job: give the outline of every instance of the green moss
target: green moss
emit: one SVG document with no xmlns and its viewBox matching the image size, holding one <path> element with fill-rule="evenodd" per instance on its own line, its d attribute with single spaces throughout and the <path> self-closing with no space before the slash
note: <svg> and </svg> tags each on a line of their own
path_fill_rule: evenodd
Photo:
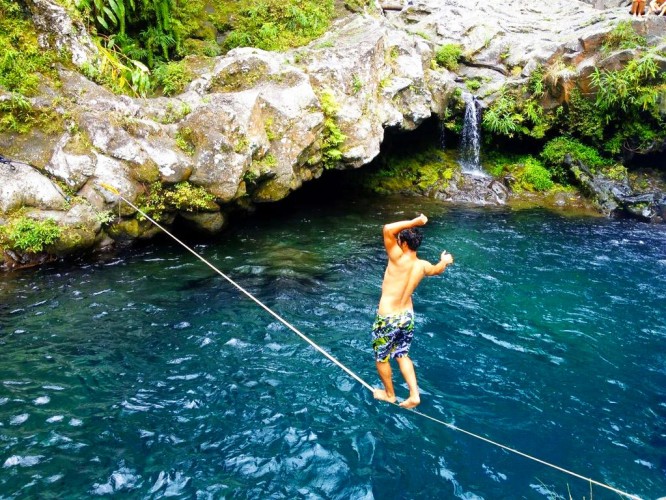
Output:
<svg viewBox="0 0 666 500">
<path fill-rule="evenodd" d="M 162 89 L 162 93 L 166 96 L 171 96 L 182 92 L 187 84 L 192 81 L 193 76 L 184 63 L 181 61 L 179 62 L 170 62 L 156 66 L 153 72 L 154 79 L 158 87 Z"/>
<path fill-rule="evenodd" d="M 481 86 L 482 85 L 480 80 L 475 78 L 473 78 L 465 80 L 465 85 L 470 92 L 476 92 Z"/>
<path fill-rule="evenodd" d="M 166 107 L 166 113 L 164 117 L 160 121 L 163 123 L 168 124 L 175 123 L 181 120 L 191 113 L 191 109 L 189 105 L 185 102 L 181 102 L 179 106 L 175 106 L 173 103 L 169 102 Z"/>
<path fill-rule="evenodd" d="M 234 152 L 238 154 L 242 154 L 246 153 L 250 145 L 250 143 L 247 137 L 245 136 L 241 136 L 236 142 L 234 145 Z"/>
<path fill-rule="evenodd" d="M 77 130 L 72 137 L 67 143 L 64 148 L 64 151 L 70 154 L 77 155 L 81 155 L 81 156 L 90 154 L 92 147 L 92 143 L 87 133 Z"/>
<path fill-rule="evenodd" d="M 183 151 L 190 156 L 194 155 L 195 149 L 194 137 L 194 133 L 192 129 L 188 127 L 185 127 L 180 129 L 177 133 L 175 138 L 177 146 Z"/>
<path fill-rule="evenodd" d="M 138 238 L 146 229 L 138 219 L 127 219 L 125 220 L 121 220 L 110 226 L 107 230 L 108 233 L 112 238 L 117 239 L 128 237 L 132 239 Z M 147 220 L 144 224 L 150 224 Z"/>
<path fill-rule="evenodd" d="M 620 164 L 616 164 L 608 167 L 602 170 L 603 174 L 608 178 L 612 180 L 619 181 L 624 180 L 628 178 L 628 172 L 626 167 Z"/>
<path fill-rule="evenodd" d="M 26 216 L 19 216 L 8 221 L 8 223 L 0 227 L 0 246 L 7 249 L 15 250 L 26 253 L 38 253 L 43 251 L 47 246 L 52 244 L 58 240 L 62 233 L 61 227 L 52 219 L 41 221 L 30 218 Z"/>
<path fill-rule="evenodd" d="M 254 87 L 259 80 L 267 77 L 270 71 L 267 64 L 263 61 L 256 60 L 248 69 L 245 62 L 237 61 L 232 63 L 226 67 L 211 80 L 211 92 L 236 92 Z"/>
<path fill-rule="evenodd" d="M 52 80 L 57 80 L 57 73 L 52 67 L 52 63 L 59 59 L 53 51 L 41 49 L 38 43 L 36 30 L 27 11 L 22 7 L 22 3 L 14 0 L 0 0 L 0 88 L 24 96 L 31 96 L 36 94 L 40 81 L 45 77 Z"/>
<path fill-rule="evenodd" d="M 344 4 L 347 9 L 353 12 L 362 12 L 371 4 L 371 0 L 344 0 Z"/>
<path fill-rule="evenodd" d="M 511 188 L 514 192 L 533 191 L 541 192 L 548 191 L 558 188 L 562 187 L 554 183 L 551 173 L 540 160 L 530 155 L 500 153 L 496 151 L 488 154 L 484 161 L 484 167 L 493 177 L 501 177 L 507 175 L 512 179 Z"/>
<path fill-rule="evenodd" d="M 267 153 L 261 160 L 254 162 L 261 172 L 266 172 L 277 166 L 277 158 L 271 153 Z"/>
<path fill-rule="evenodd" d="M 566 164 L 568 159 L 574 162 L 580 162 L 592 170 L 596 171 L 601 168 L 613 164 L 612 160 L 607 159 L 602 157 L 596 149 L 586 145 L 575 139 L 568 137 L 558 137 L 548 142 L 543 149 L 541 153 L 541 158 L 546 166 L 552 173 L 554 178 L 561 182 L 566 182 L 568 174 Z"/>
<path fill-rule="evenodd" d="M 243 0 L 237 3 L 235 14 L 228 16 L 228 26 L 232 28 L 225 39 L 224 46 L 227 50 L 236 47 L 252 46 L 266 50 L 283 50 L 304 45 L 325 32 L 329 25 L 334 13 L 334 0 L 313 1 L 307 0 L 265 0 L 255 1 Z"/>
<path fill-rule="evenodd" d="M 205 211 L 214 211 L 219 208 L 214 202 L 215 198 L 212 194 L 208 193 L 204 188 L 192 185 L 188 182 L 183 182 L 167 187 L 158 182 L 154 182 L 150 186 L 146 195 L 142 196 L 137 200 L 139 208 L 148 215 L 158 220 L 163 219 L 167 213 L 178 211 L 190 212 Z M 142 220 L 144 217 L 139 214 L 136 219 Z"/>
<path fill-rule="evenodd" d="M 454 44 L 446 44 L 439 47 L 435 54 L 435 61 L 438 66 L 445 68 L 451 71 L 455 71 L 459 68 L 459 63 L 462 58 L 463 54 L 461 45 L 453 43 Z"/>
<path fill-rule="evenodd" d="M 160 179 L 160 174 L 159 167 L 153 160 L 149 160 L 144 163 L 136 166 L 132 170 L 132 175 L 137 181 L 142 182 L 146 182 L 151 183 L 155 182 Z"/>
<path fill-rule="evenodd" d="M 321 106 L 325 117 L 324 124 L 322 146 L 322 153 L 324 168 L 334 168 L 340 161 L 343 155 L 340 148 L 347 138 L 342 132 L 336 123 L 335 118 L 339 110 L 339 105 L 335 99 L 334 94 L 329 90 L 325 90 L 321 96 Z"/>
<path fill-rule="evenodd" d="M 272 142 L 278 138 L 274 130 L 274 121 L 273 117 L 267 117 L 264 122 L 264 129 L 268 140 Z"/>
<path fill-rule="evenodd" d="M 536 159 L 530 156 L 525 161 L 520 178 L 521 183 L 525 189 L 532 191 L 549 191 L 554 185 L 550 172 Z"/>
<path fill-rule="evenodd" d="M 361 176 L 363 185 L 366 189 L 380 194 L 401 193 L 410 193 L 427 194 L 432 190 L 446 187 L 454 174 L 459 168 L 456 161 L 445 152 L 434 146 L 423 150 L 390 156 L 386 160 L 385 166 L 372 172 L 368 172 Z"/>
</svg>

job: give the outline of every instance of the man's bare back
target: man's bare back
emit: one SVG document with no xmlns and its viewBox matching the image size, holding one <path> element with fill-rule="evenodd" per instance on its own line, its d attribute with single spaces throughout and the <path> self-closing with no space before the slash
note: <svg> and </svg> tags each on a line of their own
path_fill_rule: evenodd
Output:
<svg viewBox="0 0 666 500">
<path fill-rule="evenodd" d="M 393 387 L 389 358 L 394 356 L 398 363 L 402 374 L 410 389 L 410 397 L 399 405 L 410 409 L 421 403 L 413 364 L 407 354 L 411 343 L 413 327 L 413 308 L 412 295 L 424 276 L 433 276 L 442 273 L 447 266 L 453 262 L 452 256 L 446 252 L 441 253 L 440 261 L 436 264 L 418 258 L 416 251 L 423 236 L 414 228 L 427 224 L 427 217 L 422 214 L 415 219 L 391 223 L 384 226 L 383 230 L 384 244 L 389 259 L 382 284 L 382 294 L 379 302 L 378 315 L 373 328 L 373 348 L 375 352 L 377 369 L 385 389 L 375 389 L 374 398 L 394 403 L 396 399 Z"/>
</svg>

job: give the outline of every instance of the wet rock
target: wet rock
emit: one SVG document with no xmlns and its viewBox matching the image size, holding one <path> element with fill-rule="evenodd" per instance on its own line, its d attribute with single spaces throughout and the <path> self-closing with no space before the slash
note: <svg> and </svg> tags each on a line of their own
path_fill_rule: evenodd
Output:
<svg viewBox="0 0 666 500">
<path fill-rule="evenodd" d="M 656 190 L 652 192 L 642 193 L 634 191 L 625 175 L 622 179 L 611 179 L 600 173 L 594 173 L 586 166 L 580 162 L 573 162 L 569 160 L 569 167 L 574 175 L 582 190 L 593 200 L 600 211 L 609 216 L 628 217 L 651 222 L 664 222 L 664 201 L 666 197 L 666 193 Z"/>
<path fill-rule="evenodd" d="M 447 187 L 436 193 L 435 197 L 443 201 L 462 203 L 467 203 L 475 205 L 504 205 L 508 199 L 509 191 L 502 183 L 491 177 L 481 173 L 458 173 L 451 181 Z"/>
<path fill-rule="evenodd" d="M 218 233 L 226 225 L 226 219 L 223 213 L 217 212 L 212 213 L 183 213 L 179 216 L 192 223 L 195 229 L 204 233 L 211 234 Z"/>
</svg>

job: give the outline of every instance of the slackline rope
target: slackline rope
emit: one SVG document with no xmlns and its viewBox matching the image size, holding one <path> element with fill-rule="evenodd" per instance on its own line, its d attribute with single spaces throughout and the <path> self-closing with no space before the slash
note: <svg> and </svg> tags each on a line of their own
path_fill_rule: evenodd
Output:
<svg viewBox="0 0 666 500">
<path fill-rule="evenodd" d="M 117 196 L 188 251 L 239 290 L 263 309 L 292 331 L 370 391 L 374 393 L 374 388 L 355 373 L 301 332 L 294 326 L 276 313 L 233 280 L 175 236 L 135 205 L 120 194 L 118 190 L 107 184 L 101 182 L 99 185 Z M 564 473 L 604 488 L 634 500 L 643 500 L 639 497 L 623 491 L 606 484 L 581 475 L 489 439 L 433 417 L 414 409 L 408 409 L 401 407 L 396 403 L 389 403 L 397 407 L 414 413 L 434 422 L 482 441 L 523 457 L 542 464 Z"/>
</svg>

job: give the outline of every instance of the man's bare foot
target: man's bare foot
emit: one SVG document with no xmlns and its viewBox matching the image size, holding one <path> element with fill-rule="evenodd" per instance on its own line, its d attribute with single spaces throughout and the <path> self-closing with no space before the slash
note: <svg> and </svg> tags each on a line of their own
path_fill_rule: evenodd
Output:
<svg viewBox="0 0 666 500">
<path fill-rule="evenodd" d="M 379 400 L 386 401 L 390 403 L 395 403 L 396 399 L 395 395 L 391 397 L 387 395 L 386 391 L 382 389 L 375 389 L 374 388 L 373 393 L 374 398 Z"/>
<path fill-rule="evenodd" d="M 398 406 L 409 409 L 418 406 L 420 403 L 420 398 L 417 396 L 410 396 L 409 398 L 401 402 Z"/>
</svg>

